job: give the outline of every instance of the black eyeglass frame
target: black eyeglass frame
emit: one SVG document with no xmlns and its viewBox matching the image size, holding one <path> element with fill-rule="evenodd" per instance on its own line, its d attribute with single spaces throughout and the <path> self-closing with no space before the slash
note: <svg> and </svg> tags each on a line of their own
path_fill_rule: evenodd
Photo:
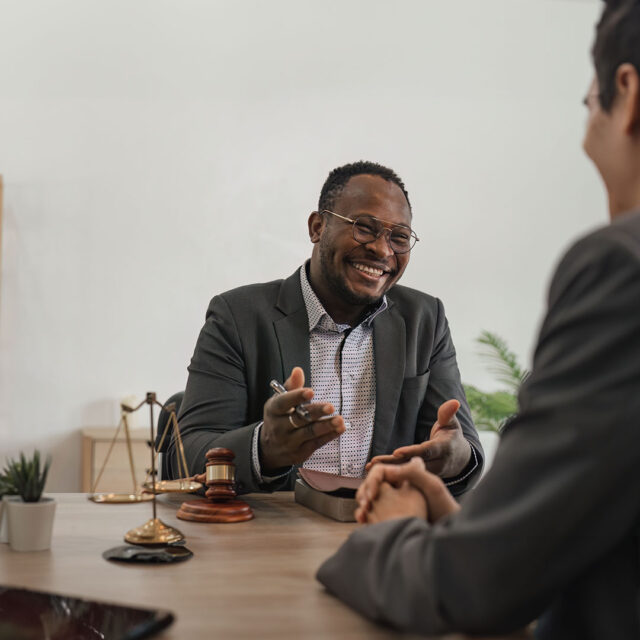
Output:
<svg viewBox="0 0 640 640">
<path fill-rule="evenodd" d="M 403 254 L 408 253 L 414 248 L 416 243 L 420 240 L 416 233 L 411 228 L 404 225 L 393 224 L 370 215 L 362 215 L 355 218 L 349 218 L 326 209 L 320 212 L 322 215 L 326 213 L 334 216 L 352 225 L 352 234 L 355 241 L 361 244 L 368 244 L 377 240 L 383 234 L 385 230 L 389 232 L 386 238 L 389 246 L 395 254 Z M 356 236 L 356 223 L 362 219 L 373 220 L 381 225 L 381 229 L 374 238 L 365 242 L 360 240 Z M 399 251 L 392 245 L 391 238 L 391 234 L 396 229 L 401 229 L 408 230 L 411 239 L 409 248 L 405 251 Z"/>
</svg>

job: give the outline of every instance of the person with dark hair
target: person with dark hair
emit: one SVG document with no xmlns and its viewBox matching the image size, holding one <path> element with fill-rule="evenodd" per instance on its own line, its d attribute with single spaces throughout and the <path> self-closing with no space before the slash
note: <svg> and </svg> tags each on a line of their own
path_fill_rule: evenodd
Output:
<svg viewBox="0 0 640 640">
<path fill-rule="evenodd" d="M 402 191 L 411 212 L 411 206 L 409 197 L 403 182 L 397 174 L 392 170 L 377 163 L 362 161 L 352 163 L 341 166 L 331 171 L 324 184 L 321 190 L 318 206 L 318 211 L 333 210 L 335 206 L 336 199 L 342 191 L 350 178 L 360 175 L 369 175 L 378 176 L 398 186 Z"/>
<path fill-rule="evenodd" d="M 246 286 L 218 295 L 211 302 L 189 368 L 189 376 L 179 415 L 179 425 L 191 474 L 204 471 L 207 451 L 213 447 L 229 447 L 236 455 L 236 487 L 239 493 L 293 488 L 296 466 L 359 478 L 374 461 L 422 456 L 431 470 L 441 476 L 453 495 L 461 494 L 475 483 L 483 467 L 483 453 L 462 388 L 454 348 L 441 301 L 432 296 L 398 285 L 416 241 L 408 195 L 400 178 L 391 170 L 373 162 L 357 162 L 333 169 L 322 188 L 318 209 L 308 217 L 308 233 L 313 246 L 311 259 L 285 280 Z M 179 474 L 174 442 L 167 452 L 169 476 Z M 284 390 L 272 397 L 270 380 L 285 380 Z"/>
<path fill-rule="evenodd" d="M 596 74 L 585 100 L 589 112 L 583 148 L 599 170 L 608 193 L 611 224 L 580 239 L 561 260 L 550 286 L 547 314 L 540 331 L 532 372 L 520 391 L 518 414 L 504 430 L 492 467 L 475 489 L 458 505 L 419 458 L 398 466 L 375 465 L 358 491 L 358 520 L 363 524 L 319 570 L 318 579 L 337 596 L 367 616 L 408 631 L 432 634 L 453 631 L 482 634 L 511 632 L 538 618 L 534 634 L 543 640 L 638 640 L 640 636 L 640 329 L 640 1 L 608 2 L 597 26 L 593 56 Z"/>
</svg>

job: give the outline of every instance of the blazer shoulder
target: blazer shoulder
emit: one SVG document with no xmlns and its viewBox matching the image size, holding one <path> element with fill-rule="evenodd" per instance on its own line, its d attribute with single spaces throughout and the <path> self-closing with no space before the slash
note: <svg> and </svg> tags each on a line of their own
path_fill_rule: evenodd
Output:
<svg viewBox="0 0 640 640">
<path fill-rule="evenodd" d="M 304 304 L 300 282 L 299 269 L 287 278 L 275 280 L 269 282 L 244 285 L 217 295 L 211 300 L 207 314 L 213 313 L 214 307 L 218 308 L 226 306 L 228 311 L 237 319 L 252 323 L 259 323 L 298 311 Z"/>
<path fill-rule="evenodd" d="M 640 212 L 631 212 L 624 215 L 605 226 L 596 229 L 586 234 L 573 243 L 565 254 L 560 264 L 568 261 L 578 261 L 582 258 L 590 259 L 598 255 L 605 255 L 613 250 L 628 255 L 633 259 L 640 261 Z"/>
<path fill-rule="evenodd" d="M 612 243 L 618 245 L 621 249 L 625 249 L 638 261 L 640 261 L 640 212 L 632 212 L 622 216 L 614 221 L 607 227 L 601 231 L 606 238 Z"/>
<path fill-rule="evenodd" d="M 282 285 L 282 279 L 269 282 L 245 285 L 217 294 L 210 300 L 206 313 L 207 321 L 213 317 L 227 317 L 229 314 L 242 324 L 255 322 L 259 319 L 269 317 L 273 309 Z"/>
<path fill-rule="evenodd" d="M 630 213 L 608 225 L 586 234 L 571 245 L 561 259 L 555 271 L 549 291 L 549 304 L 560 299 L 570 291 L 576 294 L 582 291 L 592 290 L 594 286 L 636 273 L 640 274 L 640 213 Z"/>
<path fill-rule="evenodd" d="M 268 282 L 244 285 L 224 292 L 216 296 L 225 300 L 230 306 L 245 305 L 250 301 L 252 305 L 259 304 L 263 301 L 268 301 L 272 305 L 277 298 L 283 282 L 282 278 Z"/>
</svg>

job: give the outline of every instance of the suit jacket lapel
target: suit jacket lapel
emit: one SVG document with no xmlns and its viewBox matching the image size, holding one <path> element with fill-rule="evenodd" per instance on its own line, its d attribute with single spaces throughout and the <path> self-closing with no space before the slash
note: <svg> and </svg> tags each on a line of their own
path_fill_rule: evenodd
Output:
<svg viewBox="0 0 640 640">
<path fill-rule="evenodd" d="M 303 368 L 305 375 L 305 384 L 310 384 L 311 377 L 310 372 L 309 330 L 308 317 L 300 285 L 300 275 L 298 269 L 293 275 L 283 281 L 276 304 L 276 308 L 286 315 L 274 321 L 274 328 L 278 341 L 282 360 L 283 374 L 283 380 L 289 376 L 293 367 L 298 366 Z"/>
<path fill-rule="evenodd" d="M 403 318 L 393 310 L 391 300 L 390 307 L 373 320 L 376 382 L 376 401 L 375 420 L 370 457 L 387 453 L 387 447 L 394 425 L 403 382 L 405 367 L 405 324 Z"/>
</svg>

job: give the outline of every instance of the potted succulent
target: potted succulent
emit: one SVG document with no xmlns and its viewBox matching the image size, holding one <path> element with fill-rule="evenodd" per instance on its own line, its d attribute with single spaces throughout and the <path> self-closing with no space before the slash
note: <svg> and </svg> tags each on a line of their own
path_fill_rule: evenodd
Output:
<svg viewBox="0 0 640 640">
<path fill-rule="evenodd" d="M 7 518 L 3 518 L 4 504 L 3 496 L 15 495 L 16 491 L 11 482 L 4 473 L 0 473 L 0 543 L 7 543 L 8 539 Z"/>
<path fill-rule="evenodd" d="M 4 498 L 7 519 L 9 544 L 14 551 L 35 551 L 48 549 L 50 545 L 56 503 L 52 498 L 42 497 L 51 461 L 49 456 L 41 467 L 40 453 L 36 450 L 29 460 L 21 452 L 19 460 L 10 459 L 5 467 L 4 476 L 13 487 L 17 495 Z"/>
</svg>

